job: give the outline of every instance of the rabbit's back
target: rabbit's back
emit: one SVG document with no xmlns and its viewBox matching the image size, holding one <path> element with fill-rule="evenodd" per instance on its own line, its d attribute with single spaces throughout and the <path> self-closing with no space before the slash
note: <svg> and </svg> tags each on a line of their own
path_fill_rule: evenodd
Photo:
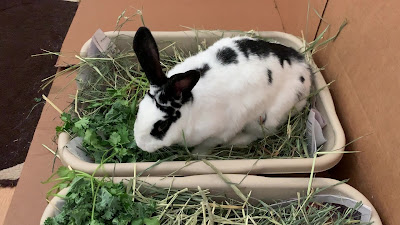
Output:
<svg viewBox="0 0 400 225">
<path fill-rule="evenodd" d="M 286 118 L 290 109 L 295 106 L 300 110 L 305 104 L 305 98 L 309 93 L 312 80 L 312 76 L 309 65 L 305 62 L 303 56 L 293 49 L 284 46 L 246 37 L 237 37 L 235 38 L 225 38 L 220 40 L 206 50 L 188 58 L 183 62 L 174 67 L 167 75 L 169 77 L 175 74 L 195 69 L 201 71 L 201 78 L 193 89 L 193 103 L 182 107 L 182 122 L 187 121 L 185 128 L 185 136 L 192 147 L 211 137 L 228 141 L 247 125 L 258 121 L 271 130 L 277 126 Z"/>
</svg>

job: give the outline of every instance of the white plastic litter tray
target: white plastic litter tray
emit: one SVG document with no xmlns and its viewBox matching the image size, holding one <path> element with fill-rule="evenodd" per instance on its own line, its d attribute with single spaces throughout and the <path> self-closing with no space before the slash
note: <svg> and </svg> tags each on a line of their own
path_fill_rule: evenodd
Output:
<svg viewBox="0 0 400 225">
<path fill-rule="evenodd" d="M 243 181 L 244 175 L 230 174 L 225 176 L 232 182 L 237 183 L 242 182 L 237 186 L 246 196 L 251 190 L 251 196 L 261 200 L 269 204 L 283 200 L 297 198 L 297 192 L 305 193 L 307 190 L 309 178 L 273 178 L 248 175 Z M 199 175 L 183 177 L 168 178 L 158 177 L 143 177 L 139 179 L 155 185 L 159 187 L 181 189 L 186 188 L 195 189 L 199 186 L 203 189 L 209 189 L 211 193 L 225 193 L 230 198 L 237 198 L 231 187 L 215 174 L 209 175 Z M 343 183 L 332 187 L 320 193 L 322 195 L 334 195 L 340 197 L 339 204 L 347 198 L 363 203 L 363 205 L 370 209 L 370 213 L 362 213 L 362 219 L 369 219 L 375 225 L 381 225 L 382 223 L 376 210 L 366 197 L 354 188 L 349 185 Z M 41 225 L 49 217 L 57 216 L 58 210 L 63 206 L 63 200 L 56 196 L 50 202 L 46 208 L 41 218 Z M 338 183 L 339 181 L 327 178 L 313 178 L 313 188 L 329 187 Z M 64 189 L 57 194 L 62 196 L 67 194 L 68 189 Z M 114 182 L 119 182 L 127 178 L 114 178 Z"/>
<path fill-rule="evenodd" d="M 229 174 L 277 174 L 300 173 L 308 173 L 311 171 L 313 160 L 312 158 L 280 158 L 276 159 L 254 159 L 232 160 L 211 160 L 210 162 L 218 168 L 222 173 Z M 317 96 L 316 107 L 324 118 L 327 124 L 323 130 L 324 135 L 327 140 L 323 147 L 322 151 L 343 151 L 345 144 L 345 138 L 343 130 L 336 113 L 333 101 L 328 88 L 324 88 Z M 181 176 L 216 173 L 213 170 L 202 162 L 170 161 L 172 162 L 164 162 L 146 171 L 143 175 L 160 176 L 164 176 L 173 173 L 177 176 Z M 200 41 L 205 40 L 209 45 L 219 39 L 219 36 L 206 32 L 183 31 L 179 32 L 152 32 L 161 49 L 163 45 L 167 45 L 166 41 L 175 41 L 180 48 L 184 49 L 197 49 L 197 45 L 193 41 L 196 36 Z M 66 133 L 60 133 L 58 141 L 58 152 L 64 165 L 69 166 L 75 169 L 91 174 L 98 168 L 99 164 L 89 162 L 81 159 L 72 154 L 65 146 L 70 140 L 70 136 Z M 135 164 L 138 172 L 143 171 L 154 164 L 153 162 L 137 162 L 139 163 L 111 163 L 103 164 L 101 168 L 97 170 L 96 176 L 102 176 L 106 174 L 118 177 L 132 176 Z M 303 45 L 301 40 L 294 36 L 286 33 L 278 32 L 259 32 L 260 36 L 273 39 L 283 44 L 297 49 L 301 49 Z M 315 172 L 325 171 L 336 165 L 342 157 L 342 153 L 328 154 L 317 157 L 315 165 Z M 116 44 L 117 48 L 122 49 L 132 48 L 132 43 L 135 32 L 120 32 Z M 327 85 L 321 73 L 317 72 L 315 75 L 316 88 L 319 89 Z M 81 56 L 85 58 L 91 39 L 82 47 Z M 113 37 L 117 36 L 117 32 L 106 32 L 106 36 Z M 231 36 L 238 33 L 233 32 L 224 32 L 225 36 Z"/>
</svg>

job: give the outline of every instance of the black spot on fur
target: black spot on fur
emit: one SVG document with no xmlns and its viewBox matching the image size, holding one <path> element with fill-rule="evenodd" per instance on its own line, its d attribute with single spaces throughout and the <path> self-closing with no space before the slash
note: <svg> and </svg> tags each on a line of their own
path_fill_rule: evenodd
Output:
<svg viewBox="0 0 400 225">
<path fill-rule="evenodd" d="M 201 77 L 205 75 L 207 71 L 211 70 L 210 69 L 210 66 L 208 64 L 204 64 L 201 68 L 195 69 L 197 70 L 201 73 L 200 74 Z"/>
<path fill-rule="evenodd" d="M 180 113 L 181 112 L 177 111 L 176 115 L 172 117 L 168 117 L 168 118 L 164 120 L 160 120 L 155 123 L 152 130 L 151 130 L 150 134 L 156 138 L 160 140 L 162 140 L 165 135 L 169 129 L 172 124 L 178 119 L 180 118 Z"/>
<path fill-rule="evenodd" d="M 182 105 L 182 103 L 178 101 L 172 101 L 171 104 L 172 107 L 175 108 L 180 108 Z"/>
<path fill-rule="evenodd" d="M 297 93 L 297 97 L 299 101 L 300 101 L 303 96 L 303 95 L 299 90 Z"/>
<path fill-rule="evenodd" d="M 272 84 L 273 79 L 272 76 L 272 71 L 269 69 L 267 69 L 268 79 L 269 84 Z"/>
<path fill-rule="evenodd" d="M 154 124 L 153 128 L 150 133 L 150 134 L 156 138 L 161 140 L 165 135 L 167 131 L 171 125 L 171 122 L 168 120 L 159 120 Z"/>
<path fill-rule="evenodd" d="M 148 94 L 150 98 L 154 99 L 155 98 L 154 95 L 151 94 L 149 90 L 147 93 Z"/>
<path fill-rule="evenodd" d="M 300 80 L 303 84 L 305 80 L 306 79 L 302 76 L 300 76 Z"/>
<path fill-rule="evenodd" d="M 229 47 L 225 47 L 219 50 L 218 49 L 217 56 L 216 54 L 218 60 L 224 65 L 231 64 L 233 63 L 236 64 L 238 63 L 237 56 L 238 58 L 238 54 L 231 48 Z"/>
<path fill-rule="evenodd" d="M 171 106 L 161 105 L 161 104 L 157 102 L 157 100 L 154 102 L 156 103 L 156 107 L 162 111 L 167 114 L 167 117 L 172 117 L 174 115 L 175 111 L 179 110 L 178 109 Z"/>
<path fill-rule="evenodd" d="M 155 101 L 156 107 L 166 114 L 163 119 L 158 121 L 154 124 L 150 134 L 156 138 L 162 140 L 172 124 L 178 120 L 181 116 L 180 108 L 186 103 L 193 100 L 193 97 L 191 93 L 183 93 L 181 99 L 175 99 L 163 92 L 162 88 L 156 91 L 155 95 L 148 93 L 147 94 Z"/>
<path fill-rule="evenodd" d="M 176 110 L 172 115 L 170 114 L 166 114 L 168 115 L 164 116 L 164 120 L 160 120 L 156 122 L 153 126 L 153 128 L 150 133 L 151 135 L 160 140 L 162 140 L 165 135 L 169 129 L 172 124 L 178 120 L 181 116 L 181 114 L 179 110 Z"/>
<path fill-rule="evenodd" d="M 156 105 L 159 109 L 165 113 L 164 120 L 160 120 L 155 123 L 150 133 L 151 135 L 160 140 L 162 140 L 165 135 L 169 129 L 171 125 L 175 122 L 181 117 L 181 113 L 178 109 L 171 106 L 167 106 L 161 105 L 156 101 Z"/>
<path fill-rule="evenodd" d="M 158 91 L 159 94 L 157 99 L 155 98 L 153 99 L 155 99 L 157 104 L 159 103 L 163 104 L 167 104 L 169 100 L 169 96 L 164 93 L 160 91 Z"/>
<path fill-rule="evenodd" d="M 180 108 L 180 107 L 188 102 L 194 101 L 193 100 L 193 96 L 191 92 L 186 92 L 188 93 L 182 93 L 182 97 L 179 99 L 172 99 L 171 101 L 171 105 L 176 104 L 176 105 L 180 104 L 180 106 L 176 108 Z"/>
<path fill-rule="evenodd" d="M 291 64 L 291 60 L 296 60 L 300 61 L 304 59 L 304 58 L 300 53 L 293 49 L 289 47 L 280 44 L 267 42 L 262 40 L 246 39 L 241 39 L 236 41 L 239 49 L 248 59 L 250 55 L 255 55 L 261 58 L 267 57 L 272 54 L 278 57 L 282 68 L 286 60 L 290 66 Z"/>
</svg>

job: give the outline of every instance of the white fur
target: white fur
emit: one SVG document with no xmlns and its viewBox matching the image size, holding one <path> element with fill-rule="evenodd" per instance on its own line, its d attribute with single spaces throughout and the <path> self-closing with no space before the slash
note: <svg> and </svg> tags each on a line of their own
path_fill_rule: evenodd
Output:
<svg viewBox="0 0 400 225">
<path fill-rule="evenodd" d="M 308 64 L 303 61 L 291 60 L 291 66 L 284 60 L 284 68 L 280 63 L 278 57 L 271 55 L 265 58 L 250 54 L 248 59 L 238 48 L 234 41 L 245 37 L 237 37 L 235 38 L 225 38 L 220 40 L 206 50 L 186 59 L 168 72 L 167 77 L 201 67 L 206 63 L 210 66 L 210 70 L 198 82 L 192 91 L 194 100 L 185 104 L 180 108 L 181 118 L 171 125 L 168 131 L 162 140 L 158 140 L 149 134 L 154 124 L 165 114 L 157 108 L 151 98 L 147 96 L 141 101 L 134 130 L 137 145 L 143 150 L 152 152 L 162 147 L 174 144 L 183 144 L 183 138 L 182 133 L 184 133 L 187 146 L 193 146 L 199 145 L 196 152 L 203 151 L 218 144 L 246 144 L 263 136 L 260 119 L 267 117 L 264 126 L 267 131 L 272 132 L 287 119 L 289 111 L 295 106 L 300 111 L 306 103 L 306 99 L 299 102 L 297 95 L 298 92 L 302 93 L 303 98 L 309 94 L 312 81 Z M 224 47 L 230 47 L 238 53 L 238 64 L 222 65 L 216 57 L 218 50 Z M 273 78 L 272 85 L 268 83 L 267 69 L 271 69 Z M 304 83 L 300 82 L 300 76 L 304 76 Z"/>
</svg>

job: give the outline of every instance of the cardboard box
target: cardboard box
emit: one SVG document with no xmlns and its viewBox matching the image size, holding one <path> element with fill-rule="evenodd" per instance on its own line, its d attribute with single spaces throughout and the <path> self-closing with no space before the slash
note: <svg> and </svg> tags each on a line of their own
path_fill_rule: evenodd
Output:
<svg viewBox="0 0 400 225">
<path fill-rule="evenodd" d="M 339 179 L 345 179 L 350 178 L 350 184 L 356 188 L 368 198 L 378 210 L 384 224 L 400 224 L 400 214 L 394 213 L 393 209 L 400 208 L 399 181 L 400 169 L 400 134 L 398 130 L 400 123 L 399 115 L 400 105 L 398 100 L 400 83 L 399 68 L 399 48 L 400 44 L 397 40 L 400 34 L 400 30 L 397 24 L 400 18 L 400 2 L 395 1 L 329 1 L 324 14 L 324 20 L 331 24 L 330 36 L 336 31 L 344 19 L 348 19 L 349 23 L 340 35 L 338 39 L 316 55 L 314 59 L 319 66 L 326 65 L 326 69 L 322 72 L 327 82 L 335 80 L 331 88 L 331 92 L 336 103 L 337 112 L 345 131 L 347 142 L 362 136 L 368 135 L 346 148 L 362 152 L 345 156 L 339 165 L 331 171 L 332 177 Z M 322 22 L 319 33 L 326 24 Z"/>
<path fill-rule="evenodd" d="M 400 151 L 396 148 L 400 147 L 399 119 L 397 115 L 400 109 L 397 98 L 399 94 L 400 78 L 397 72 L 400 68 L 398 57 L 400 31 L 397 24 L 400 18 L 400 2 L 392 1 L 375 1 L 371 0 L 339 1 L 311 0 L 311 6 L 308 10 L 307 1 L 272 0 L 251 2 L 245 1 L 232 2 L 228 0 L 214 1 L 210 0 L 198 1 L 189 1 L 179 0 L 165 1 L 159 0 L 155 1 L 123 0 L 116 1 L 98 0 L 82 0 L 64 43 L 62 53 L 72 56 L 79 53 L 80 48 L 98 28 L 105 30 L 113 30 L 117 18 L 124 9 L 133 10 L 143 8 L 146 24 L 154 30 L 185 30 L 181 25 L 202 29 L 271 30 L 282 31 L 301 36 L 301 30 L 306 31 L 307 13 L 309 11 L 307 40 L 312 39 L 328 25 L 315 15 L 313 8 L 332 25 L 327 37 L 334 34 L 344 19 L 348 19 L 349 23 L 335 42 L 329 44 L 328 48 L 317 53 L 314 58 L 319 66 L 326 66 L 326 70 L 322 72 L 327 81 L 336 80 L 331 90 L 338 114 L 344 128 L 348 141 L 364 135 L 369 135 L 347 147 L 348 150 L 358 150 L 362 153 L 345 155 L 340 164 L 330 172 L 332 177 L 339 179 L 350 178 L 350 184 L 366 196 L 376 208 L 384 224 L 400 224 L 400 214 L 392 210 L 400 207 L 399 183 L 400 165 Z M 24 168 L 5 221 L 6 225 L 27 224 L 37 224 L 46 205 L 45 193 L 51 186 L 41 184 L 51 173 L 53 156 L 42 148 L 41 144 L 45 144 L 54 149 L 51 139 L 55 135 L 54 127 L 60 123 L 57 113 L 46 104 L 36 131 Z M 50 98 L 61 108 L 66 107 L 71 100 L 67 96 L 74 92 L 67 88 L 61 95 L 60 91 L 66 84 L 68 79 L 61 78 L 53 84 Z M 61 67 L 78 62 L 74 58 L 60 57 L 57 66 Z M 126 25 L 126 30 L 136 30 L 141 21 L 135 21 Z M 28 212 L 27 216 L 20 216 L 22 212 Z"/>
</svg>

